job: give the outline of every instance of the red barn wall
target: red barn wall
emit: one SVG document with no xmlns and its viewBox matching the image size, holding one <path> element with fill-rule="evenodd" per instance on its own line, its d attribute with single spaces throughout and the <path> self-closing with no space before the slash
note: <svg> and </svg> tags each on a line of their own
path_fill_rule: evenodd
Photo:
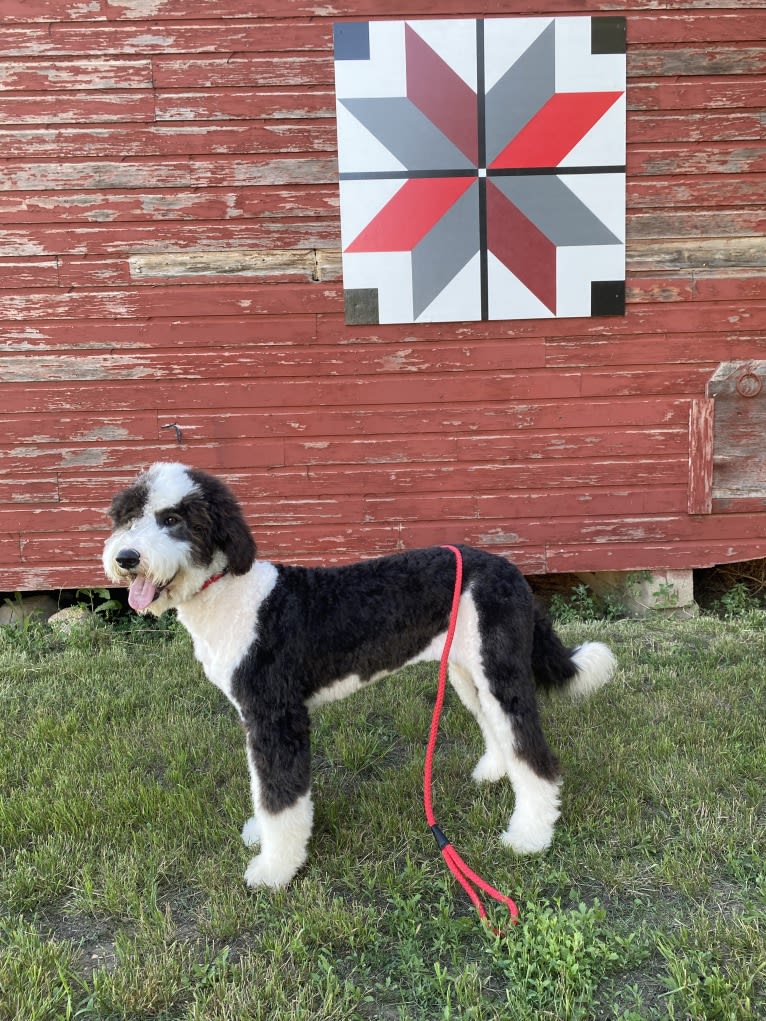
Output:
<svg viewBox="0 0 766 1021">
<path fill-rule="evenodd" d="M 0 590 L 100 585 L 106 507 L 114 490 L 154 459 L 178 459 L 224 474 L 240 493 L 264 556 L 326 564 L 436 542 L 462 539 L 513 557 L 527 573 L 701 566 L 766 555 L 765 502 L 719 505 L 711 498 L 713 415 L 707 384 L 722 362 L 765 358 L 764 213 L 766 162 L 763 115 L 766 9 L 756 0 L 518 1 L 514 15 L 626 13 L 628 20 L 628 309 L 625 318 L 347 328 L 342 317 L 331 22 L 341 18 L 508 15 L 508 5 L 491 0 L 397 0 L 393 3 L 217 0 L 0 0 Z"/>
</svg>

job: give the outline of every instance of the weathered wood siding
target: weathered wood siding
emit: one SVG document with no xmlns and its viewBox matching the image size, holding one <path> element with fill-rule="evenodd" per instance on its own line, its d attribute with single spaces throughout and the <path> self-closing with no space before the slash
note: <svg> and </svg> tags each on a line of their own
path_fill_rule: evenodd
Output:
<svg viewBox="0 0 766 1021">
<path fill-rule="evenodd" d="M 706 388 L 721 363 L 763 358 L 766 303 L 764 256 L 766 10 L 760 0 L 518 0 L 513 14 L 624 13 L 628 16 L 628 315 L 622 319 L 346 328 L 342 315 L 331 24 L 337 18 L 381 16 L 380 3 L 277 0 L 0 0 L 0 590 L 97 585 L 108 501 L 116 488 L 155 458 L 180 459 L 225 474 L 242 496 L 264 555 L 307 562 L 335 562 L 431 542 L 466 540 L 512 556 L 527 572 L 690 567 L 766 555 L 766 516 L 759 502 L 716 507 L 712 492 L 713 398 Z M 383 6 L 388 17 L 508 15 L 508 4 L 489 0 L 395 0 Z"/>
</svg>

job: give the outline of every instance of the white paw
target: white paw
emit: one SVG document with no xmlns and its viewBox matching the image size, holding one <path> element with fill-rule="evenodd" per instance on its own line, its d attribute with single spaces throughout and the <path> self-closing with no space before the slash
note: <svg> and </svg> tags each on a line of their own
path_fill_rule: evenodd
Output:
<svg viewBox="0 0 766 1021">
<path fill-rule="evenodd" d="M 476 783 L 491 782 L 499 781 L 506 773 L 504 763 L 500 757 L 487 751 L 479 760 L 472 773 L 472 778 Z"/>
<path fill-rule="evenodd" d="M 272 860 L 266 858 L 262 853 L 251 859 L 245 872 L 245 883 L 252 888 L 263 886 L 273 888 L 285 887 L 294 876 L 297 869 L 292 869 L 276 863 Z"/>
<path fill-rule="evenodd" d="M 258 820 L 256 816 L 251 816 L 245 823 L 241 832 L 241 836 L 244 843 L 247 847 L 255 846 L 261 843 L 261 828 Z"/>
<path fill-rule="evenodd" d="M 553 825 L 539 822 L 531 824 L 529 820 L 519 820 L 512 816 L 506 831 L 501 834 L 501 842 L 512 849 L 516 854 L 529 854 L 540 853 L 549 847 L 553 838 Z"/>
</svg>

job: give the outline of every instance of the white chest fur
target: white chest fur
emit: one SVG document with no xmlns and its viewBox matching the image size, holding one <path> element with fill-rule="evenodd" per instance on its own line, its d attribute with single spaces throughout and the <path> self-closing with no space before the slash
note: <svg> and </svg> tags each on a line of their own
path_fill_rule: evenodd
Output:
<svg viewBox="0 0 766 1021">
<path fill-rule="evenodd" d="M 195 654 L 209 680 L 214 684 L 236 705 L 232 691 L 232 675 L 257 637 L 257 622 L 261 605 L 275 585 L 278 575 L 276 567 L 268 561 L 257 561 L 247 575 L 236 577 L 227 576 L 178 609 L 178 617 L 192 636 Z"/>
</svg>

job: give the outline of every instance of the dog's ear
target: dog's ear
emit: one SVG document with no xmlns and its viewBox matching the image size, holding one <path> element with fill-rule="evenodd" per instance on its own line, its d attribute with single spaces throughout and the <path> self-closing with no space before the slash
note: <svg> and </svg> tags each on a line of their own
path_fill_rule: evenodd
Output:
<svg viewBox="0 0 766 1021">
<path fill-rule="evenodd" d="M 257 554 L 256 544 L 251 534 L 238 502 L 231 491 L 223 482 L 201 471 L 192 470 L 188 473 L 201 491 L 212 534 L 211 539 L 216 548 L 222 551 L 226 556 L 230 573 L 234 575 L 246 574 L 251 567 Z"/>
<path fill-rule="evenodd" d="M 238 503 L 232 497 L 232 503 L 229 509 L 222 516 L 217 537 L 220 547 L 226 556 L 230 572 L 235 575 L 246 574 L 250 569 L 257 555 L 256 544 L 246 523 Z"/>
<path fill-rule="evenodd" d="M 142 512 L 148 496 L 148 487 L 144 479 L 140 478 L 137 482 L 129 486 L 116 494 L 112 501 L 108 512 L 115 529 L 126 525 L 132 520 L 140 516 Z"/>
</svg>

